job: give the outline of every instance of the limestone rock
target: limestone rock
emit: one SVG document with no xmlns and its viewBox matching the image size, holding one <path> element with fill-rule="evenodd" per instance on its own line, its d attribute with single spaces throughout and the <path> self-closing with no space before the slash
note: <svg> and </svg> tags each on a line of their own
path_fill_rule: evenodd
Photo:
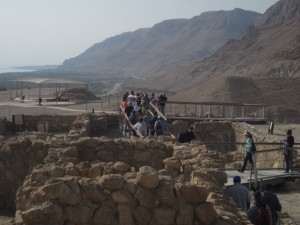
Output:
<svg viewBox="0 0 300 225">
<path fill-rule="evenodd" d="M 127 164 L 123 162 L 117 162 L 113 164 L 113 168 L 117 173 L 121 173 L 123 174 L 129 171 L 130 171 L 131 168 L 130 165 Z"/>
<path fill-rule="evenodd" d="M 136 191 L 134 197 L 134 198 L 138 200 L 139 204 L 139 205 L 144 206 L 150 209 L 155 206 L 155 195 L 152 191 L 152 189 L 146 189 L 140 186 L 139 186 Z"/>
<path fill-rule="evenodd" d="M 102 174 L 103 167 L 102 163 L 94 163 L 96 164 L 92 164 L 90 169 L 89 170 L 88 177 L 92 178 L 96 178 L 97 176 L 101 176 Z"/>
<path fill-rule="evenodd" d="M 189 203 L 200 203 L 205 202 L 209 193 L 206 189 L 198 185 L 188 183 L 184 183 L 179 186 L 179 189 L 182 194 L 183 198 Z"/>
<path fill-rule="evenodd" d="M 163 225 L 167 225 L 174 224 L 175 222 L 175 218 L 176 214 L 175 210 L 171 209 L 163 208 L 155 208 L 153 213 L 154 219 L 155 220 L 157 224 Z"/>
<path fill-rule="evenodd" d="M 198 220 L 201 224 L 210 225 L 215 221 L 217 213 L 216 212 L 214 208 L 212 203 L 210 202 L 206 202 L 199 204 L 195 209 L 195 213 Z"/>
<path fill-rule="evenodd" d="M 91 221 L 92 221 L 93 214 L 94 212 L 92 208 L 85 206 L 78 205 L 80 206 L 67 207 L 66 211 L 67 213 L 68 219 L 72 222 L 76 224 L 87 224 Z"/>
<path fill-rule="evenodd" d="M 166 205 L 172 206 L 173 205 L 176 203 L 176 198 L 174 194 L 175 190 L 174 189 L 174 185 L 171 183 L 165 182 L 167 183 L 161 183 L 161 184 L 158 188 L 157 193 L 157 197 L 159 201 Z"/>
<path fill-rule="evenodd" d="M 133 213 L 134 217 L 137 222 L 138 225 L 146 225 L 150 224 L 150 222 L 152 219 L 152 215 L 150 210 L 145 207 L 141 206 L 138 206 Z"/>
<path fill-rule="evenodd" d="M 122 189 L 125 182 L 125 180 L 122 175 L 116 174 L 108 174 L 110 175 L 105 175 L 100 178 L 100 183 L 101 187 L 106 189 L 113 190 Z"/>
<path fill-rule="evenodd" d="M 94 179 L 85 178 L 80 180 L 80 184 L 83 190 L 83 193 L 86 194 L 87 198 L 91 200 L 91 202 L 96 203 L 100 203 L 108 199 L 108 195 L 103 192 L 100 187 L 100 183 L 98 180 Z"/>
<path fill-rule="evenodd" d="M 156 170 L 151 167 L 147 166 L 145 166 L 140 168 L 138 173 L 137 174 L 137 178 L 136 178 L 138 183 L 142 186 L 146 188 L 154 188 L 158 186 L 159 182 L 159 178 Z"/>
<path fill-rule="evenodd" d="M 134 222 L 130 208 L 129 209 L 128 205 L 124 204 L 118 204 L 118 212 L 119 220 L 120 224 L 125 225 L 132 225 L 136 224 Z"/>
<path fill-rule="evenodd" d="M 176 217 L 176 224 L 181 225 L 188 225 L 193 224 L 194 210 L 192 205 L 187 204 L 180 206 L 178 213 Z"/>
<path fill-rule="evenodd" d="M 64 176 L 66 171 L 64 167 L 52 165 L 51 167 L 50 165 L 49 172 L 50 176 L 54 178 L 61 177 L 63 177 Z"/>
<path fill-rule="evenodd" d="M 109 206 L 105 205 L 102 206 L 96 210 L 93 219 L 93 224 L 106 225 L 110 225 L 114 223 L 116 216 L 117 218 L 115 210 Z"/>
<path fill-rule="evenodd" d="M 47 202 L 43 204 L 44 205 L 34 207 L 29 209 L 29 210 L 21 212 L 21 217 L 24 224 L 45 224 L 44 221 L 51 221 L 52 224 L 62 225 L 64 221 L 63 220 L 63 215 L 62 210 L 58 205 L 51 203 Z"/>
<path fill-rule="evenodd" d="M 179 170 L 180 169 L 182 164 L 181 165 L 181 160 L 179 158 L 175 157 L 169 157 L 171 158 L 167 158 L 163 160 L 164 163 L 167 168 L 171 168 L 177 170 Z"/>
<path fill-rule="evenodd" d="M 111 195 L 114 201 L 115 202 L 119 204 L 133 204 L 133 199 L 131 194 L 126 190 L 116 190 L 118 191 L 114 191 Z"/>
</svg>

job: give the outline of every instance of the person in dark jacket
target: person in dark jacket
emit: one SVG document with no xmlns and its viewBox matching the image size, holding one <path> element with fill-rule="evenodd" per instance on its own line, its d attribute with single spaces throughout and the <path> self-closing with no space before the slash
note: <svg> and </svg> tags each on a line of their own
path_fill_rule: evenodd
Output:
<svg viewBox="0 0 300 225">
<path fill-rule="evenodd" d="M 158 112 L 154 111 L 154 116 L 150 119 L 148 127 L 149 129 L 150 135 L 153 136 L 155 135 L 155 131 L 154 126 L 156 122 L 158 119 L 157 113 Z"/>
<path fill-rule="evenodd" d="M 276 225 L 276 224 L 278 220 L 278 213 L 276 212 L 280 212 L 282 208 L 282 207 L 277 196 L 273 192 L 273 185 L 271 184 L 267 184 L 265 188 L 265 192 L 263 194 L 262 198 L 263 202 L 267 204 L 269 206 L 272 216 L 272 225 Z"/>
<path fill-rule="evenodd" d="M 195 136 L 194 129 L 191 125 L 189 129 L 190 130 L 180 133 L 178 136 L 178 142 L 180 143 L 184 143 L 189 142 L 194 139 L 195 139 Z"/>
<path fill-rule="evenodd" d="M 292 164 L 293 162 L 292 157 L 294 141 L 294 137 L 292 135 L 292 130 L 288 129 L 290 130 L 287 130 L 287 136 L 285 140 L 284 139 L 285 148 L 284 152 L 285 166 L 286 164 L 285 171 L 283 172 L 287 173 L 291 172 Z"/>
</svg>

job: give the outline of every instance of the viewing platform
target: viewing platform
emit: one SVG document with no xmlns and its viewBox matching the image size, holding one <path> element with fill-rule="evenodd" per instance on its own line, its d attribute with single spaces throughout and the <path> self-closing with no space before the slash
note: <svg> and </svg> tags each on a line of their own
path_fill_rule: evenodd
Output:
<svg viewBox="0 0 300 225">
<path fill-rule="evenodd" d="M 284 183 L 287 181 L 295 181 L 295 179 L 300 178 L 300 169 L 296 169 L 289 173 L 284 173 L 284 169 L 257 169 L 257 187 L 260 187 L 259 188 L 264 186 L 268 183 L 270 183 L 274 185 Z M 249 187 L 254 186 L 253 183 L 254 182 L 253 178 L 254 174 L 253 173 L 251 177 L 251 170 L 245 170 L 244 173 L 241 173 L 236 170 L 230 169 L 231 170 L 226 170 L 226 173 L 228 177 L 228 182 L 224 186 L 228 187 L 233 185 L 233 177 L 236 176 L 240 176 L 241 178 L 241 183 Z"/>
</svg>

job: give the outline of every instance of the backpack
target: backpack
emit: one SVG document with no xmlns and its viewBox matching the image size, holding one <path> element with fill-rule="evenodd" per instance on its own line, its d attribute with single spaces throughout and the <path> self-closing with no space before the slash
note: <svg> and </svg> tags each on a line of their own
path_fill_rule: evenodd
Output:
<svg viewBox="0 0 300 225">
<path fill-rule="evenodd" d="M 162 125 L 161 127 L 161 123 L 159 120 L 158 123 L 156 127 L 155 133 L 158 135 L 162 135 L 163 134 Z"/>
<path fill-rule="evenodd" d="M 255 224 L 260 225 L 272 225 L 272 218 L 270 213 L 271 212 L 267 210 L 266 206 L 261 206 L 258 211 L 257 223 Z"/>
<path fill-rule="evenodd" d="M 252 144 L 252 152 L 255 152 L 256 150 L 256 146 L 254 142 Z"/>
<path fill-rule="evenodd" d="M 151 118 L 149 122 L 149 126 L 148 124 L 149 129 L 154 129 L 155 122 L 159 119 L 155 116 Z"/>
</svg>

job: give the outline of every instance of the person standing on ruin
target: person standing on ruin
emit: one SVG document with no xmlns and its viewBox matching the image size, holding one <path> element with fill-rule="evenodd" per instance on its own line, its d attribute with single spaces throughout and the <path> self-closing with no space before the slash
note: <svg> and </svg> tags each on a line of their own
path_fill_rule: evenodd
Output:
<svg viewBox="0 0 300 225">
<path fill-rule="evenodd" d="M 165 93 L 161 94 L 160 94 L 158 98 L 158 104 L 159 110 L 164 116 L 165 112 L 165 105 L 167 101 L 167 98 Z"/>
<path fill-rule="evenodd" d="M 147 135 L 147 128 L 146 124 L 143 120 L 143 117 L 139 117 L 138 120 L 138 122 L 134 125 L 134 129 L 135 129 L 138 135 L 138 136 L 142 137 L 146 137 Z"/>
<path fill-rule="evenodd" d="M 252 135 L 250 132 L 246 131 L 245 130 L 244 135 L 247 138 L 246 143 L 244 147 L 246 148 L 246 155 L 244 159 L 243 166 L 237 171 L 243 173 L 247 165 L 248 160 L 249 162 L 249 163 L 253 164 L 253 160 L 252 155 L 255 148 L 255 145 L 253 140 Z"/>
<path fill-rule="evenodd" d="M 272 217 L 270 208 L 268 204 L 262 200 L 262 196 L 260 192 L 256 192 L 254 195 L 254 202 L 249 208 L 247 211 L 247 215 L 252 224 L 259 225 L 273 225 L 272 221 Z"/>
<path fill-rule="evenodd" d="M 292 135 L 292 130 L 290 129 L 288 130 L 287 131 L 287 136 L 285 140 L 284 141 L 285 147 L 284 151 L 285 167 L 285 171 L 283 172 L 287 173 L 291 172 L 292 164 L 293 164 L 292 153 L 293 153 L 294 137 Z"/>
<path fill-rule="evenodd" d="M 143 119 L 147 126 L 147 137 L 149 134 L 149 125 L 150 121 L 152 118 L 151 114 L 147 109 L 146 114 L 143 118 Z"/>
<path fill-rule="evenodd" d="M 166 128 L 166 124 L 162 117 L 160 116 L 158 116 L 158 120 L 155 122 L 154 127 L 155 132 L 155 136 L 159 136 L 163 135 Z"/>
<path fill-rule="evenodd" d="M 137 123 L 137 119 L 135 110 L 133 110 L 132 109 L 131 114 L 128 119 L 129 119 L 129 123 L 133 126 Z M 132 132 L 135 137 L 136 135 L 136 131 L 134 129 L 133 130 L 131 126 L 127 127 L 129 128 L 129 132 L 133 131 Z"/>
<path fill-rule="evenodd" d="M 241 177 L 239 176 L 234 176 L 233 181 L 234 185 L 229 188 L 228 193 L 229 195 L 238 206 L 239 206 L 245 213 L 250 205 L 251 197 L 250 191 L 246 188 L 246 187 L 241 184 Z"/>
<path fill-rule="evenodd" d="M 132 92 L 127 96 L 128 104 L 128 106 L 130 106 L 134 107 L 135 106 L 133 102 L 135 99 L 135 95 L 134 91 L 130 91 Z"/>
<path fill-rule="evenodd" d="M 196 138 L 195 135 L 193 126 L 190 126 L 189 130 L 181 133 L 178 136 L 178 142 L 181 143 L 192 142 L 190 141 Z"/>
</svg>

